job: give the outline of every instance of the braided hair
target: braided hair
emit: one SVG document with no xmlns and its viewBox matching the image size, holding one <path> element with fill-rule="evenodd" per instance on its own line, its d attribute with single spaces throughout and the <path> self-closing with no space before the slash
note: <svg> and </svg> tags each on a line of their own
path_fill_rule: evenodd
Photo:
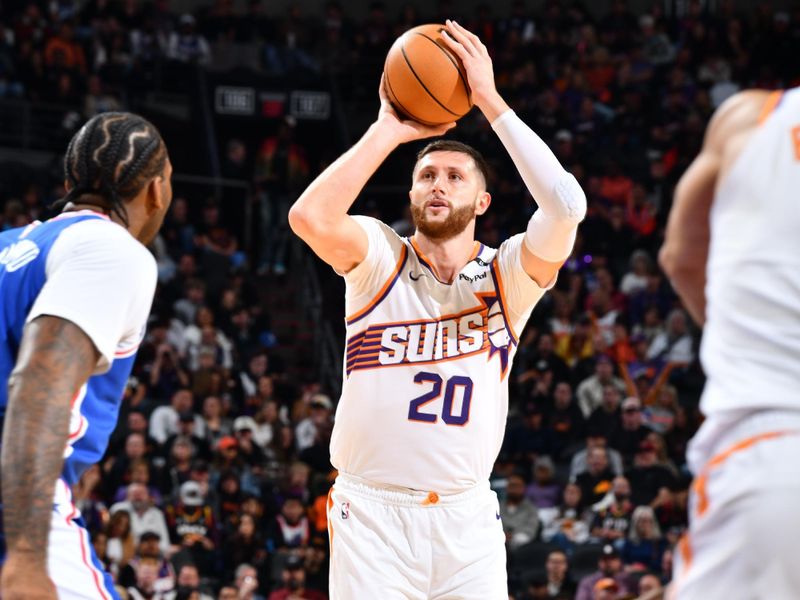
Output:
<svg viewBox="0 0 800 600">
<path fill-rule="evenodd" d="M 152 178 L 162 173 L 167 159 L 166 147 L 157 129 L 148 121 L 140 116 L 125 112 L 106 112 L 93 117 L 74 135 L 68 146 L 64 161 L 65 178 L 71 188 L 65 197 L 55 203 L 53 207 L 60 210 L 70 203 L 92 204 L 102 206 L 109 209 L 128 225 L 127 211 L 124 203 L 135 197 Z"/>
</svg>

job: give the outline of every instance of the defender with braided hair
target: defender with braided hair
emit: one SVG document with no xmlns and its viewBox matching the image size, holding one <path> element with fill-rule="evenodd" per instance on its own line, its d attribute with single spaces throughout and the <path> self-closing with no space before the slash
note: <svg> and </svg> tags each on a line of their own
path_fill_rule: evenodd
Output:
<svg viewBox="0 0 800 600">
<path fill-rule="evenodd" d="M 95 556 L 80 514 L 71 498 L 71 489 L 86 468 L 100 460 L 116 423 L 123 393 L 148 316 L 156 284 L 156 263 L 145 247 L 157 234 L 171 201 L 171 166 L 164 142 L 153 124 L 131 113 L 104 113 L 89 120 L 71 140 L 64 159 L 66 196 L 55 205 L 63 210 L 56 218 L 0 233 L 0 420 L 4 421 L 2 433 L 2 519 L 0 595 L 3 599 L 117 598 L 112 581 Z"/>
</svg>

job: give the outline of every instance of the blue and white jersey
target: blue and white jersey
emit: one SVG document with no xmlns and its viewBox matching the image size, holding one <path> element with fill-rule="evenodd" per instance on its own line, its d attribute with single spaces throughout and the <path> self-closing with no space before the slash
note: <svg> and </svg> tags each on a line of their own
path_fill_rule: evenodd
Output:
<svg viewBox="0 0 800 600">
<path fill-rule="evenodd" d="M 71 321 L 87 334 L 101 354 L 93 375 L 72 400 L 69 439 L 64 452 L 65 463 L 61 478 L 69 485 L 76 483 L 84 469 L 102 459 L 110 435 L 116 425 L 122 397 L 149 314 L 156 285 L 156 266 L 152 255 L 122 227 L 101 214 L 90 211 L 67 212 L 53 219 L 0 233 L 0 416 L 4 416 L 8 400 L 8 379 L 14 367 L 25 324 L 40 315 L 51 315 Z"/>
</svg>

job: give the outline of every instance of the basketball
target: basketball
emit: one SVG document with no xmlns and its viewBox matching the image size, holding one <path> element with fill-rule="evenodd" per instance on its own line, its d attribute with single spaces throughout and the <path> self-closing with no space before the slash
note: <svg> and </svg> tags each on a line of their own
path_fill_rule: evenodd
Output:
<svg viewBox="0 0 800 600">
<path fill-rule="evenodd" d="M 446 34 L 444 25 L 427 24 L 412 28 L 404 33 L 394 42 L 387 55 L 384 68 L 386 92 L 395 109 L 409 118 L 428 125 L 437 125 L 454 121 L 465 115 L 472 106 L 466 74 L 460 60 L 446 45 L 442 38 Z"/>
</svg>

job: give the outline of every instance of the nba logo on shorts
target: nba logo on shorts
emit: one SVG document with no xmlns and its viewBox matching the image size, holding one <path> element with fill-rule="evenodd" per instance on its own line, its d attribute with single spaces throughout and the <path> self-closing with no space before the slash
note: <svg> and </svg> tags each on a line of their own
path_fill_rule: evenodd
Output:
<svg viewBox="0 0 800 600">
<path fill-rule="evenodd" d="M 350 514 L 350 503 L 348 502 L 342 502 L 341 505 L 341 518 L 344 520 L 348 519 Z"/>
</svg>

